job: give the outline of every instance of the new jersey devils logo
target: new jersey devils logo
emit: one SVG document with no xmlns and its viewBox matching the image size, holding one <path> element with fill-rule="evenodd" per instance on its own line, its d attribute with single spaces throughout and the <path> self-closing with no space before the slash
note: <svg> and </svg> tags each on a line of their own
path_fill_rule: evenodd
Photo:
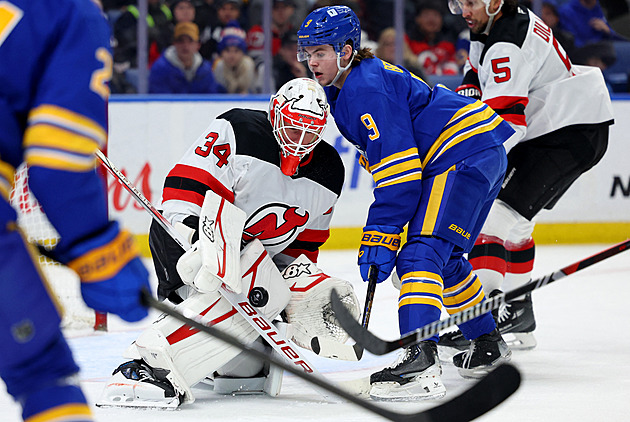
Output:
<svg viewBox="0 0 630 422">
<path fill-rule="evenodd" d="M 295 207 L 280 203 L 271 203 L 263 206 L 254 212 L 248 219 L 245 224 L 245 228 L 243 232 L 243 241 L 248 242 L 257 237 L 265 246 L 273 246 L 278 245 L 292 238 L 298 229 L 306 224 L 309 220 L 309 216 L 308 212 L 304 210 L 302 216 L 298 211 L 298 207 Z"/>
</svg>

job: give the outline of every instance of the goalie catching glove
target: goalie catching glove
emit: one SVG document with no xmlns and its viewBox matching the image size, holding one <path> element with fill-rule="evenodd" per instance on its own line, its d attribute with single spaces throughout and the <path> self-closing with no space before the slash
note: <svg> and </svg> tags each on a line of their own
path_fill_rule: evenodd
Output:
<svg viewBox="0 0 630 422">
<path fill-rule="evenodd" d="M 55 259 L 66 265 L 77 273 L 81 281 L 81 290 L 82 296 L 87 306 L 97 311 L 113 313 L 130 322 L 139 321 L 148 315 L 147 309 L 140 304 L 140 290 L 145 289 L 149 290 L 148 273 L 140 259 L 138 249 L 129 232 L 119 230 L 118 222 L 110 222 L 105 229 L 73 245 L 62 253 L 52 252 Z"/>
<path fill-rule="evenodd" d="M 343 329 L 336 318 L 332 309 L 331 300 L 331 290 L 335 289 L 344 304 L 357 320 L 360 314 L 360 306 L 352 285 L 347 281 L 327 275 L 305 256 L 301 255 L 285 268 L 282 274 L 291 291 L 291 299 L 285 310 L 286 321 L 290 323 L 293 330 L 293 339 L 298 346 L 311 350 L 311 339 L 315 337 L 326 338 L 344 344 L 348 338 L 348 335 Z"/>
</svg>

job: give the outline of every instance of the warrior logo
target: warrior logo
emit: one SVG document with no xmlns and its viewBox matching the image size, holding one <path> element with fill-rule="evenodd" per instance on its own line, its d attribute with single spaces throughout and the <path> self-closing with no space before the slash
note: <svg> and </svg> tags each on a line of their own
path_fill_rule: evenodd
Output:
<svg viewBox="0 0 630 422">
<path fill-rule="evenodd" d="M 309 219 L 309 214 L 305 209 L 302 215 L 298 213 L 298 207 L 290 206 L 286 204 L 276 203 L 271 203 L 263 206 L 251 214 L 245 224 L 245 228 L 243 232 L 243 241 L 246 243 L 257 237 L 265 246 L 274 246 L 279 245 L 291 239 L 296 233 L 299 227 L 305 226 Z"/>
</svg>

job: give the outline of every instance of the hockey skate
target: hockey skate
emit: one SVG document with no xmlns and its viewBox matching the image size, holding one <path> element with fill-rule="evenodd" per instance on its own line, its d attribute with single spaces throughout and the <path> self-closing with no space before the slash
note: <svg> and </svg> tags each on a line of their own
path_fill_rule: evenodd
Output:
<svg viewBox="0 0 630 422">
<path fill-rule="evenodd" d="M 441 380 L 442 370 L 437 351 L 437 344 L 432 341 L 424 341 L 418 344 L 406 348 L 393 365 L 371 375 L 370 380 L 371 386 L 369 396 L 375 400 L 406 401 L 442 398 L 447 392 Z"/>
<path fill-rule="evenodd" d="M 501 305 L 499 309 L 492 312 L 499 330 L 504 337 L 505 341 L 511 349 L 518 350 L 529 350 L 535 348 L 537 343 L 533 333 L 536 327 L 536 322 L 534 316 L 531 294 L 527 294 L 521 299 L 514 300 L 506 304 Z M 459 330 L 441 334 L 438 344 L 441 347 L 456 349 L 462 351 L 468 349 L 470 343 Z M 491 297 L 501 293 L 499 290 L 495 290 L 489 295 Z"/>
<path fill-rule="evenodd" d="M 471 341 L 468 350 L 457 354 L 453 358 L 453 363 L 458 369 L 459 374 L 465 378 L 481 378 L 491 371 L 497 366 L 502 363 L 510 360 L 511 356 L 511 351 L 501 336 L 498 330 L 496 329 L 490 333 L 482 335 Z"/>
<path fill-rule="evenodd" d="M 100 399 L 96 402 L 96 406 L 103 407 L 123 407 L 169 409 L 176 409 L 181 402 L 182 397 L 175 390 L 170 381 L 166 379 L 167 371 L 152 368 L 140 359 L 122 363 L 113 373 L 104 390 Z"/>
</svg>

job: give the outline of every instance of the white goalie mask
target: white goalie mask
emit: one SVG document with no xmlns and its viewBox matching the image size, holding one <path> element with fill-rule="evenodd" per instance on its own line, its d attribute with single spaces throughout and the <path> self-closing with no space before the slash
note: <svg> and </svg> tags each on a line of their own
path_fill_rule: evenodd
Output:
<svg viewBox="0 0 630 422">
<path fill-rule="evenodd" d="M 269 119 L 272 125 L 274 135 L 281 149 L 281 171 L 289 177 L 295 174 L 301 160 L 312 151 L 320 141 L 326 126 L 329 109 L 325 93 L 318 83 L 308 78 L 299 78 L 290 81 L 281 87 L 275 95 L 271 97 L 269 108 Z"/>
</svg>

